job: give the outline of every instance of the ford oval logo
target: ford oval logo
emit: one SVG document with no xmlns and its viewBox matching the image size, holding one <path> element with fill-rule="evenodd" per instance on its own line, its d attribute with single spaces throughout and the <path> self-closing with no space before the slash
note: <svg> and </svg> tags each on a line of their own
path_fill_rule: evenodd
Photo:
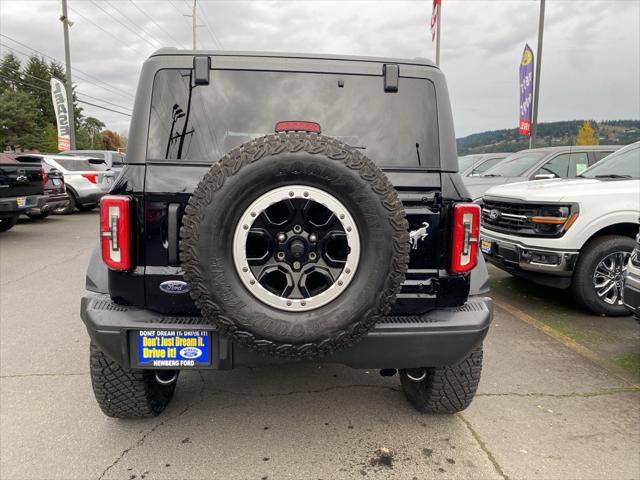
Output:
<svg viewBox="0 0 640 480">
<path fill-rule="evenodd" d="M 159 287 L 163 292 L 171 294 L 181 294 L 186 293 L 190 290 L 188 285 L 186 282 L 177 280 L 170 280 L 161 283 Z"/>
<path fill-rule="evenodd" d="M 501 215 L 501 211 L 497 209 L 491 209 L 489 213 L 489 218 L 492 220 L 497 220 Z"/>
<path fill-rule="evenodd" d="M 202 354 L 202 350 L 196 347 L 184 347 L 186 348 L 182 348 L 179 352 L 180 356 L 186 359 L 195 359 L 201 356 Z"/>
</svg>

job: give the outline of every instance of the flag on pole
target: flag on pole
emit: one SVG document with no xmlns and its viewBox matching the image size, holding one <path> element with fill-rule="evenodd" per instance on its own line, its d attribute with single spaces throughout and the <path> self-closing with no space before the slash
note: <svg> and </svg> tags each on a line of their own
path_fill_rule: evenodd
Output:
<svg viewBox="0 0 640 480">
<path fill-rule="evenodd" d="M 433 5 L 431 18 L 430 23 L 430 28 L 432 36 L 432 41 L 434 41 L 436 36 L 437 30 L 439 28 L 438 23 L 438 14 L 441 4 L 441 0 L 433 0 Z"/>
<path fill-rule="evenodd" d="M 534 57 L 533 52 L 527 43 L 522 56 L 519 72 L 520 82 L 520 104 L 519 131 L 520 135 L 531 136 L 532 110 L 533 82 L 533 77 Z"/>
<path fill-rule="evenodd" d="M 64 84 L 58 79 L 52 77 L 50 81 L 53 104 L 57 122 L 58 140 L 58 151 L 66 151 L 70 150 L 70 128 L 66 90 Z"/>
</svg>

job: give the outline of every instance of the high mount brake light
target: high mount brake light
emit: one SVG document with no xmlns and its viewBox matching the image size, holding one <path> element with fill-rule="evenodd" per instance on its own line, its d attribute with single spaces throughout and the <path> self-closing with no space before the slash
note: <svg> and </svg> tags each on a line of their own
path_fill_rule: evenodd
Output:
<svg viewBox="0 0 640 480">
<path fill-rule="evenodd" d="M 296 131 L 303 131 L 317 133 L 321 133 L 321 129 L 320 124 L 315 122 L 301 121 L 281 121 L 276 124 L 275 128 L 275 132 Z"/>
<path fill-rule="evenodd" d="M 450 271 L 453 273 L 466 273 L 473 269 L 477 263 L 480 219 L 480 207 L 476 204 L 455 204 L 453 211 L 453 219 L 451 261 Z"/>
<path fill-rule="evenodd" d="M 97 184 L 97 180 L 98 174 L 96 173 L 85 173 L 81 174 L 81 176 L 89 180 L 91 183 L 96 184 Z"/>
<path fill-rule="evenodd" d="M 111 269 L 125 271 L 130 269 L 131 265 L 131 246 L 130 197 L 124 196 L 107 195 L 102 198 L 100 204 L 100 237 L 102 258 L 106 265 Z"/>
</svg>

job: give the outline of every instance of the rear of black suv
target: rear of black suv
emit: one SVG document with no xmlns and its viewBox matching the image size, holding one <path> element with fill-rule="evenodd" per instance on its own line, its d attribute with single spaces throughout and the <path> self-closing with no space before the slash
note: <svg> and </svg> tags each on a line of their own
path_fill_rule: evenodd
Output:
<svg viewBox="0 0 640 480">
<path fill-rule="evenodd" d="M 479 208 L 470 201 L 458 173 L 455 140 L 444 75 L 429 62 L 348 57 L 198 52 L 161 50 L 144 63 L 130 131 L 127 163 L 110 193 L 101 203 L 100 251 L 90 264 L 86 286 L 95 293 L 82 298 L 81 314 L 91 338 L 91 373 L 97 401 L 107 415 L 118 417 L 158 414 L 170 402 L 181 369 L 219 369 L 293 361 L 342 363 L 358 368 L 398 369 L 406 396 L 422 412 L 451 412 L 465 409 L 473 398 L 480 376 L 483 340 L 492 317 L 491 300 L 470 293 L 471 273 L 478 259 Z"/>
</svg>

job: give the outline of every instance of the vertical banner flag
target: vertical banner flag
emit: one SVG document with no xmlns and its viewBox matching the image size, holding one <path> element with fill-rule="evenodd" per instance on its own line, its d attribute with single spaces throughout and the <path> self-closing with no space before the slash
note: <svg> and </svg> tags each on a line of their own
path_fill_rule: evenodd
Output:
<svg viewBox="0 0 640 480">
<path fill-rule="evenodd" d="M 440 8 L 441 2 L 443 0 L 433 0 L 433 5 L 431 18 L 430 23 L 430 28 L 432 36 L 432 41 L 434 41 L 436 36 L 437 29 L 439 28 L 438 24 L 438 12 Z"/>
<path fill-rule="evenodd" d="M 520 104 L 519 135 L 531 136 L 532 107 L 533 87 L 533 75 L 534 61 L 533 52 L 527 43 L 522 56 L 519 72 L 520 82 Z"/>
<path fill-rule="evenodd" d="M 57 121 L 58 141 L 58 151 L 70 151 L 70 129 L 67 98 L 65 86 L 61 81 L 55 78 L 51 78 L 51 91 L 54 109 Z"/>
</svg>

